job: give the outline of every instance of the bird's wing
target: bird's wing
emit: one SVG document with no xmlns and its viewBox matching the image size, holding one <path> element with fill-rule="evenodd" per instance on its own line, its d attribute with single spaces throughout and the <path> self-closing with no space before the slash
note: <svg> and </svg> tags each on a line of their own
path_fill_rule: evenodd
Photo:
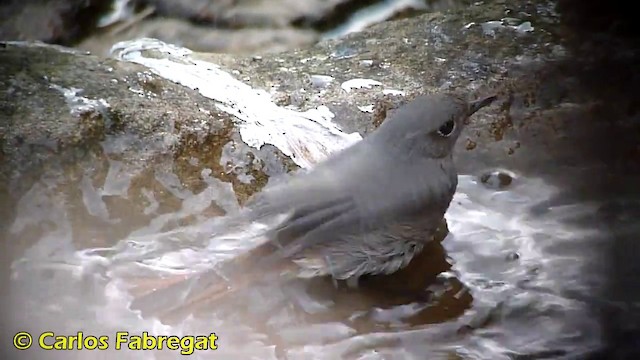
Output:
<svg viewBox="0 0 640 360">
<path fill-rule="evenodd" d="M 361 157 L 358 163 L 349 164 L 335 163 L 316 172 L 311 172 L 296 179 L 297 183 L 286 185 L 272 193 L 266 192 L 262 209 L 268 209 L 272 198 L 278 209 L 291 208 L 291 216 L 267 233 L 267 237 L 276 243 L 281 249 L 255 263 L 254 266 L 268 266 L 282 258 L 290 257 L 320 243 L 327 244 L 341 234 L 365 233 L 408 218 L 414 214 L 423 213 L 431 207 L 448 202 L 436 198 L 448 193 L 449 179 L 446 173 L 432 164 L 419 162 L 410 164 L 400 160 L 386 158 L 381 154 L 374 153 L 367 157 Z"/>
</svg>

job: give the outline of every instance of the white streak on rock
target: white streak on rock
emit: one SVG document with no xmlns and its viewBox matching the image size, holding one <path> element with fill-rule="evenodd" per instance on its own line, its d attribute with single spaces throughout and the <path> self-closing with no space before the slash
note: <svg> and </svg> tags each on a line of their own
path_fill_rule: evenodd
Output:
<svg viewBox="0 0 640 360">
<path fill-rule="evenodd" d="M 383 94 L 388 95 L 397 95 L 404 96 L 405 94 L 405 92 L 400 90 L 390 89 L 385 89 L 384 91 L 383 89 Z"/>
<path fill-rule="evenodd" d="M 373 111 L 374 105 L 368 105 L 364 106 L 358 106 L 358 109 L 362 111 L 362 112 L 373 113 Z"/>
<path fill-rule="evenodd" d="M 106 111 L 111 106 L 103 99 L 95 100 L 80 96 L 79 95 L 84 90 L 76 88 L 71 88 L 69 89 L 53 84 L 49 86 L 63 94 L 73 116 L 78 116 L 84 113 L 93 111 L 102 112 Z"/>
<path fill-rule="evenodd" d="M 353 79 L 346 81 L 342 83 L 341 87 L 344 91 L 349 92 L 353 89 L 356 88 L 370 88 L 373 86 L 382 86 L 381 82 L 375 80 L 369 79 L 355 78 L 357 79 Z"/>
<path fill-rule="evenodd" d="M 164 43 L 155 39 L 145 38 L 117 43 L 112 47 L 111 52 L 118 59 L 142 64 L 158 75 L 192 89 L 197 89 L 202 95 L 218 102 L 217 107 L 241 120 L 238 125 L 242 139 L 250 146 L 258 148 L 265 144 L 274 145 L 301 167 L 308 168 L 334 151 L 340 150 L 362 139 L 358 133 L 347 134 L 331 121 L 334 115 L 327 107 L 323 106 L 303 112 L 296 111 L 280 107 L 273 103 L 268 93 L 254 89 L 238 80 L 215 64 L 191 58 L 191 50 Z"/>
</svg>

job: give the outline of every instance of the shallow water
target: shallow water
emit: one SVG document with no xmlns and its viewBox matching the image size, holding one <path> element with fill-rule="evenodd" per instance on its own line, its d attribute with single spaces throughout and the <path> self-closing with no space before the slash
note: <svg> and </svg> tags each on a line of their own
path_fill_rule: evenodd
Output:
<svg viewBox="0 0 640 360">
<path fill-rule="evenodd" d="M 141 223 L 131 235 L 106 239 L 110 227 L 117 227 L 127 214 L 109 213 L 100 195 L 126 196 L 129 185 L 119 176 L 107 176 L 102 184 L 83 180 L 80 197 L 68 197 L 71 182 L 64 175 L 43 177 L 19 202 L 17 217 L 12 226 L 14 241 L 26 234 L 36 240 L 12 266 L 11 291 L 18 329 L 73 334 L 80 330 L 87 335 L 109 335 L 111 348 L 98 354 L 92 351 L 43 353 L 40 358 L 73 357 L 83 359 L 98 356 L 109 358 L 174 358 L 149 351 L 114 352 L 115 331 L 127 331 L 137 335 L 145 331 L 155 335 L 207 335 L 214 331 L 219 338 L 217 351 L 195 351 L 194 358 L 383 359 L 410 358 L 421 359 L 508 359 L 517 354 L 540 355 L 543 359 L 599 346 L 600 336 L 599 319 L 590 314 L 590 303 L 604 276 L 602 256 L 607 234 L 602 223 L 580 220 L 597 218 L 600 203 L 552 203 L 562 191 L 537 178 L 514 176 L 512 183 L 500 188 L 481 174 L 461 175 L 457 193 L 446 216 L 451 234 L 443 241 L 444 253 L 434 255 L 450 266 L 436 266 L 434 271 L 443 271 L 429 288 L 430 298 L 401 300 L 385 293 L 340 292 L 330 284 L 295 283 L 247 290 L 232 299 L 171 324 L 162 324 L 158 319 L 128 308 L 133 297 L 125 286 L 130 279 L 194 271 L 241 252 L 248 244 L 250 229 L 232 236 L 216 237 L 211 235 L 218 219 L 205 214 L 211 200 L 229 212 L 237 208 L 231 188 L 202 172 L 210 187 L 194 195 L 168 173 L 157 172 L 155 178 L 183 204 L 178 211 L 159 213 L 155 202 L 147 199 L 153 220 Z M 163 231 L 160 225 L 185 216 L 186 212 L 198 219 L 192 224 Z M 100 223 L 86 221 L 86 212 L 104 220 Z M 111 171 L 123 164 L 111 163 Z"/>
</svg>

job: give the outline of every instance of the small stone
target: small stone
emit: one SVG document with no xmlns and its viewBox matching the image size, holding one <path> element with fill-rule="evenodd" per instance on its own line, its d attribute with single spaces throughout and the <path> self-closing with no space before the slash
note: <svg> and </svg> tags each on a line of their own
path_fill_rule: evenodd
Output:
<svg viewBox="0 0 640 360">
<path fill-rule="evenodd" d="M 483 184 L 489 188 L 498 190 L 502 190 L 512 184 L 515 178 L 515 174 L 505 170 L 496 170 L 484 174 L 480 176 L 480 180 Z"/>
<path fill-rule="evenodd" d="M 519 255 L 517 252 L 512 252 L 508 254 L 507 253 L 506 260 L 509 261 L 514 261 L 518 260 L 520 256 Z"/>
<path fill-rule="evenodd" d="M 372 67 L 373 65 L 373 60 L 361 60 L 359 63 L 360 66 L 365 67 Z"/>
<path fill-rule="evenodd" d="M 476 148 L 477 144 L 476 142 L 468 138 L 466 140 L 466 147 L 465 145 L 466 150 L 472 150 Z"/>
<path fill-rule="evenodd" d="M 310 78 L 311 83 L 314 88 L 317 88 L 322 89 L 327 87 L 334 79 L 332 76 L 324 75 L 311 75 Z"/>
</svg>

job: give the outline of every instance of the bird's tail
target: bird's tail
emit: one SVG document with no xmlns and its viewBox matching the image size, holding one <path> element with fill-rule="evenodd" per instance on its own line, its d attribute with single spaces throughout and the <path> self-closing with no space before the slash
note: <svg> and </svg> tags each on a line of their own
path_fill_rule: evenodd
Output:
<svg viewBox="0 0 640 360">
<path fill-rule="evenodd" d="M 287 271 L 273 271 L 262 266 L 261 259 L 276 251 L 279 247 L 267 241 L 245 253 L 225 261 L 213 268 L 190 274 L 173 275 L 158 279 L 130 279 L 130 292 L 134 298 L 130 306 L 131 309 L 140 310 L 143 314 L 154 315 L 161 318 L 174 315 L 190 313 L 216 302 L 221 301 L 229 295 L 235 292 L 269 280 Z"/>
<path fill-rule="evenodd" d="M 248 252 L 229 260 L 223 262 L 213 268 L 193 273 L 164 276 L 156 278 L 127 278 L 128 291 L 134 298 L 129 307 L 134 310 L 139 310 L 144 314 L 150 314 L 155 315 L 171 313 L 182 310 L 194 310 L 210 301 L 219 300 L 235 290 L 246 287 L 256 279 L 250 276 L 240 276 L 259 259 L 260 253 L 264 253 L 268 246 L 258 245 Z M 245 207 L 237 213 L 216 219 L 210 232 L 223 236 L 238 230 L 244 231 L 248 225 L 263 218 L 268 214 Z M 256 241 L 263 244 L 266 240 L 264 230 L 259 230 L 257 234 L 249 235 L 254 238 L 249 242 Z"/>
<path fill-rule="evenodd" d="M 183 311 L 194 311 L 201 307 L 206 300 L 211 300 L 223 297 L 233 289 L 228 281 L 211 270 L 185 275 L 175 275 L 159 279 L 135 279 L 129 281 L 132 286 L 130 290 L 134 298 L 130 306 L 132 310 L 140 310 L 143 314 L 163 317 Z"/>
</svg>

